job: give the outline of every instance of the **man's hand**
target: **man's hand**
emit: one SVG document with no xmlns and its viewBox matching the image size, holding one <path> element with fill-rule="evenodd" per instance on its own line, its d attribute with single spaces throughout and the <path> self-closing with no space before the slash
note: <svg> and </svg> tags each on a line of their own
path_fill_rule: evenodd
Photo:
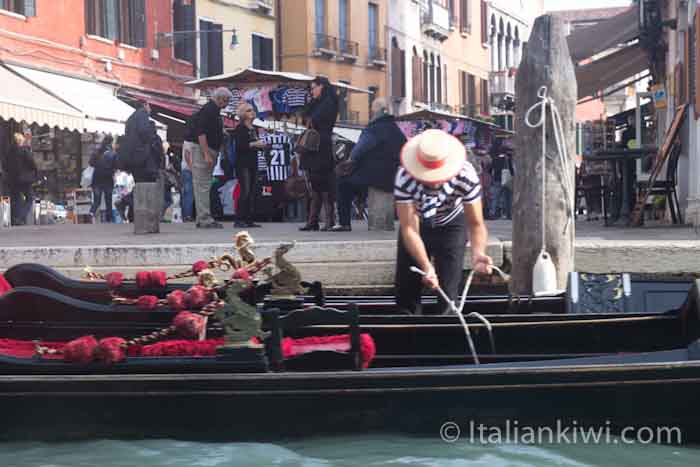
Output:
<svg viewBox="0 0 700 467">
<path fill-rule="evenodd" d="M 434 290 L 440 286 L 438 278 L 434 267 L 431 265 L 425 270 L 426 274 L 422 279 L 423 284 L 429 288 Z"/>
<path fill-rule="evenodd" d="M 492 274 L 493 261 L 491 257 L 483 254 L 475 254 L 472 258 L 472 267 L 475 272 L 488 275 Z"/>
</svg>

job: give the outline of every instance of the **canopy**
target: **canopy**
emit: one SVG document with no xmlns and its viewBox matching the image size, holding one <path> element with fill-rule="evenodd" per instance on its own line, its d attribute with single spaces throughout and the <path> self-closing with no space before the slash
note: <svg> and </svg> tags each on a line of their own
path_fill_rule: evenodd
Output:
<svg viewBox="0 0 700 467">
<path fill-rule="evenodd" d="M 438 120 L 443 119 L 447 120 L 451 119 L 466 120 L 495 128 L 499 128 L 497 125 L 483 120 L 458 114 L 436 110 L 423 109 L 398 116 L 396 118 L 397 121 L 426 120 Z"/>
<path fill-rule="evenodd" d="M 644 71 L 648 68 L 648 58 L 646 53 L 638 43 L 624 48 L 595 61 L 585 65 L 578 66 L 576 70 L 578 85 L 578 95 L 579 99 L 584 97 L 593 95 L 598 91 L 607 88 Z"/>
<path fill-rule="evenodd" d="M 126 121 L 133 112 L 133 108 L 116 97 L 116 87 L 92 80 L 88 80 L 12 65 L 7 65 L 14 71 L 45 90 L 82 112 L 84 116 L 84 129 L 89 132 L 96 132 L 116 134 L 124 134 Z M 156 123 L 159 127 L 163 128 L 162 124 Z"/>
<path fill-rule="evenodd" d="M 575 63 L 585 59 L 592 57 L 604 51 L 629 42 L 639 37 L 638 7 L 630 7 L 627 11 L 594 25 L 578 29 L 568 36 L 567 40 L 570 54 Z"/>
<path fill-rule="evenodd" d="M 7 120 L 13 119 L 19 122 L 35 123 L 63 129 L 82 131 L 84 121 L 82 113 L 77 109 L 69 105 L 52 94 L 37 86 L 22 76 L 6 66 L 0 65 L 0 109 L 0 118 Z"/>
<path fill-rule="evenodd" d="M 243 86 L 264 85 L 306 83 L 311 81 L 315 78 L 306 74 L 291 72 L 279 72 L 255 69 L 253 68 L 248 68 L 232 73 L 227 73 L 199 79 L 184 83 L 197 88 L 205 88 L 219 86 L 241 85 Z M 372 94 L 372 91 L 352 86 L 346 83 L 340 82 L 332 82 L 334 86 L 346 89 L 351 92 Z"/>
</svg>

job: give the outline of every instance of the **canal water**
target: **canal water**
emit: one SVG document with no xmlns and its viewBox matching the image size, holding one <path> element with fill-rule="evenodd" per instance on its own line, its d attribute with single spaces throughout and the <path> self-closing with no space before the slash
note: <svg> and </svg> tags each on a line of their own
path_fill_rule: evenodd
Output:
<svg viewBox="0 0 700 467">
<path fill-rule="evenodd" d="M 636 467 L 645 466 L 664 467 L 700 465 L 700 446 L 623 445 L 612 443 L 608 445 L 536 445 L 447 443 L 437 436 L 433 439 L 388 435 L 376 436 L 363 436 L 318 438 L 270 443 L 213 443 L 176 440 L 102 440 L 55 443 L 26 442 L 0 444 L 0 467 L 182 467 L 299 466 L 310 467 L 333 466 L 423 466 L 438 467 L 483 466 L 493 467 L 506 466 L 593 466 Z"/>
</svg>

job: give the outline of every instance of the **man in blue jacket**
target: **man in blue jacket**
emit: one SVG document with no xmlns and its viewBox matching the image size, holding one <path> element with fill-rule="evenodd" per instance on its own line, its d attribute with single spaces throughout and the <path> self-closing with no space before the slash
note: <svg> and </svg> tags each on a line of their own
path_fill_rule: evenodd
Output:
<svg viewBox="0 0 700 467">
<path fill-rule="evenodd" d="M 382 98 L 377 98 L 372 105 L 373 118 L 363 131 L 358 142 L 351 152 L 350 159 L 352 163 L 352 170 L 350 174 L 338 179 L 338 203 L 339 225 L 335 226 L 331 231 L 351 231 L 351 208 L 354 197 L 359 193 L 364 192 L 369 186 L 388 192 L 392 192 L 396 173 L 399 165 L 401 149 L 406 142 L 406 138 L 395 122 L 395 118 L 388 111 L 386 101 Z"/>
</svg>

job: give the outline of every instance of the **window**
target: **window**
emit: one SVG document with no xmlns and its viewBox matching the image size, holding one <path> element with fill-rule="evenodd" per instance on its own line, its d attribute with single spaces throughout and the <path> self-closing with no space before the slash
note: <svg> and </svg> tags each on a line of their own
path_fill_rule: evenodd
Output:
<svg viewBox="0 0 700 467">
<path fill-rule="evenodd" d="M 436 85 L 436 102 L 441 104 L 443 102 L 442 95 L 442 69 L 440 56 L 438 55 L 436 65 L 436 79 L 435 77 Z"/>
<path fill-rule="evenodd" d="M 378 6 L 372 3 L 369 3 L 368 8 L 368 41 L 370 52 L 370 57 L 377 57 L 378 39 L 379 17 Z M 383 60 L 386 60 L 385 56 Z"/>
<path fill-rule="evenodd" d="M 460 0 L 460 28 L 461 32 L 466 33 L 471 33 L 471 23 L 470 10 L 469 12 L 470 6 L 470 0 Z"/>
<path fill-rule="evenodd" d="M 462 114 L 467 115 L 474 115 L 479 110 L 477 107 L 477 96 L 476 77 L 463 71 L 459 71 L 460 81 L 460 92 L 461 98 Z"/>
<path fill-rule="evenodd" d="M 175 0 L 173 4 L 173 25 L 174 31 L 193 31 L 196 29 L 195 25 L 194 8 L 192 3 L 181 0 Z M 195 59 L 195 54 L 197 39 L 196 34 L 180 34 L 174 36 L 174 52 L 175 58 L 194 63 Z"/>
<path fill-rule="evenodd" d="M 85 8 L 86 20 L 86 32 L 90 34 L 110 39 L 141 48 L 146 46 L 146 29 L 145 0 L 86 0 Z"/>
<path fill-rule="evenodd" d="M 0 9 L 6 10 L 14 13 L 26 16 L 36 16 L 36 0 L 0 0 Z"/>
<path fill-rule="evenodd" d="M 315 0 L 315 30 L 316 34 L 325 35 L 326 31 L 326 22 L 325 18 L 326 10 L 325 0 Z"/>
<path fill-rule="evenodd" d="M 423 102 L 430 102 L 429 83 L 429 78 L 430 74 L 429 65 L 429 60 L 427 52 L 424 51 L 423 55 L 422 72 L 421 78 L 422 86 L 422 92 L 421 96 Z"/>
<path fill-rule="evenodd" d="M 448 8 L 450 20 L 450 26 L 451 28 L 456 27 L 458 18 L 455 9 L 455 1 L 457 0 L 448 0 Z"/>
<path fill-rule="evenodd" d="M 436 102 L 436 97 L 435 90 L 436 92 L 435 80 L 435 58 L 434 54 L 430 54 L 429 75 L 429 81 L 430 79 L 429 87 L 429 102 L 432 103 Z"/>
<path fill-rule="evenodd" d="M 348 0 L 339 0 L 339 38 L 342 42 L 348 39 Z"/>
<path fill-rule="evenodd" d="M 489 38 L 488 25 L 488 5 L 485 0 L 481 0 L 481 31 L 482 43 L 484 44 L 488 43 Z"/>
<path fill-rule="evenodd" d="M 253 68 L 270 71 L 274 70 L 273 47 L 273 39 L 260 36 L 256 34 L 252 34 L 252 60 Z"/>
<path fill-rule="evenodd" d="M 199 20 L 200 40 L 200 53 L 199 74 L 200 78 L 221 74 L 223 73 L 223 40 L 222 25 L 203 20 Z"/>
</svg>

